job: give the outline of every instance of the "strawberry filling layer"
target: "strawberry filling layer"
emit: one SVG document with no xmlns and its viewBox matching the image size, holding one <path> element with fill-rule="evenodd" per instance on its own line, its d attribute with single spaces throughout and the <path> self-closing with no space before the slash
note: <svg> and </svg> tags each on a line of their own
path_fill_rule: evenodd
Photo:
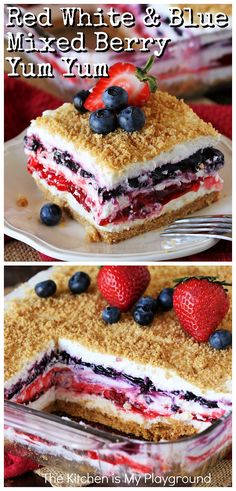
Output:
<svg viewBox="0 0 236 491">
<path fill-rule="evenodd" d="M 101 220 L 99 224 L 102 226 L 105 226 L 112 222 L 114 224 L 119 224 L 128 221 L 139 219 L 143 219 L 151 216 L 156 211 L 160 213 L 164 205 L 175 199 L 179 198 L 189 192 L 197 192 L 199 189 L 203 178 L 199 178 L 199 179 L 189 183 L 184 183 L 180 186 L 173 185 L 161 191 L 153 191 L 147 194 L 141 193 L 137 196 L 134 199 L 130 205 L 122 210 L 119 211 L 111 221 L 110 217 Z"/>
<path fill-rule="evenodd" d="M 80 187 L 70 180 L 62 173 L 51 168 L 47 168 L 34 157 L 29 157 L 28 162 L 28 171 L 39 179 L 44 181 L 48 186 L 54 186 L 60 192 L 66 192 L 71 194 L 74 198 L 88 213 L 92 213 L 94 219 L 98 225 L 103 226 L 110 224 L 119 224 L 139 219 L 144 219 L 153 216 L 158 216 L 166 204 L 173 200 L 181 197 L 190 192 L 197 192 L 202 185 L 207 190 L 214 188 L 218 190 L 222 190 L 222 184 L 218 176 L 198 177 L 195 174 L 185 173 L 183 183 L 179 178 L 175 183 L 169 179 L 163 189 L 156 190 L 152 188 L 144 192 L 134 191 L 125 197 L 128 201 L 128 205 L 120 208 L 120 202 L 118 197 L 111 197 L 113 211 L 104 213 L 104 203 L 99 203 L 95 200 L 92 200 L 86 192 L 86 187 Z M 94 189 L 94 195 L 98 194 Z"/>
<path fill-rule="evenodd" d="M 77 202 L 84 207 L 86 211 L 90 212 L 90 207 L 86 201 L 87 197 L 85 192 L 82 189 L 75 186 L 72 181 L 67 180 L 63 174 L 57 173 L 51 169 L 48 170 L 41 164 L 35 159 L 31 157 L 28 161 L 28 170 L 32 175 L 35 171 L 38 178 L 43 180 L 50 186 L 55 186 L 58 191 L 64 192 L 68 192 L 73 195 Z"/>
<path fill-rule="evenodd" d="M 142 418 L 153 421 L 161 418 L 165 418 L 185 419 L 202 423 L 210 424 L 215 420 L 219 418 L 229 409 L 226 402 L 208 401 L 189 392 L 179 391 L 166 391 L 155 388 L 151 381 L 146 379 L 136 379 L 128 375 L 122 374 L 117 374 L 108 368 L 88 364 L 88 363 L 81 362 L 76 365 L 60 366 L 55 365 L 37 377 L 12 398 L 14 401 L 21 404 L 28 404 L 38 400 L 44 394 L 54 386 L 56 399 L 82 403 L 84 398 L 89 398 L 110 401 L 117 408 L 124 413 L 132 414 L 134 418 L 142 416 Z M 109 377 L 103 374 L 109 372 Z"/>
</svg>

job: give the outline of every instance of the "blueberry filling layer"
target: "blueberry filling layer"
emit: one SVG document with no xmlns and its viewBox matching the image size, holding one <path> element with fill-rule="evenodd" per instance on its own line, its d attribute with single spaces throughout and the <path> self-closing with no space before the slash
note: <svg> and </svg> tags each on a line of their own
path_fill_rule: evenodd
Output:
<svg viewBox="0 0 236 491">
<path fill-rule="evenodd" d="M 84 179 L 88 179 L 88 184 L 93 186 L 97 191 L 100 203 L 109 201 L 122 195 L 146 188 L 152 188 L 163 181 L 170 179 L 177 179 L 183 174 L 189 173 L 194 174 L 202 170 L 205 175 L 212 175 L 224 166 L 224 156 L 221 151 L 212 147 L 207 147 L 196 152 L 187 158 L 175 164 L 166 164 L 160 167 L 157 167 L 154 171 L 148 172 L 137 177 L 124 180 L 124 183 L 115 188 L 110 190 L 98 186 L 95 179 L 94 175 L 84 170 L 80 163 L 74 161 L 72 156 L 66 151 L 59 150 L 54 148 L 50 153 L 50 158 L 52 158 L 55 164 L 64 166 L 68 168 L 74 173 Z M 41 153 L 45 152 L 49 153 L 36 136 L 25 136 L 25 148 L 33 154 L 38 159 Z"/>
<path fill-rule="evenodd" d="M 95 177 L 90 173 L 86 171 L 81 167 L 80 163 L 74 161 L 73 157 L 66 151 L 61 150 L 54 147 L 50 152 L 52 159 L 56 164 L 65 166 L 69 169 L 74 173 L 77 174 L 86 179 L 95 179 Z M 48 152 L 47 148 L 45 147 L 37 137 L 32 135 L 30 136 L 24 136 L 24 148 L 29 151 L 36 155 L 39 152 Z"/>
<path fill-rule="evenodd" d="M 135 398 L 138 398 L 148 406 L 151 406 L 156 400 L 160 400 L 161 405 L 167 401 L 172 413 L 182 412 L 181 405 L 187 402 L 194 403 L 206 410 L 222 409 L 222 406 L 217 401 L 205 399 L 189 391 L 177 390 L 163 390 L 158 388 L 148 377 L 142 378 L 133 376 L 102 365 L 86 362 L 81 359 L 71 356 L 63 350 L 57 354 L 53 352 L 49 354 L 45 354 L 41 361 L 34 364 L 29 371 L 27 378 L 21 379 L 9 389 L 5 393 L 5 398 L 10 400 L 13 396 L 17 402 L 27 404 L 35 401 L 52 386 L 60 389 L 58 390 L 71 390 L 80 393 L 86 390 L 87 393 L 98 395 L 102 394 L 106 398 L 125 403 L 129 393 L 129 402 L 135 403 Z M 106 384 L 105 378 L 109 379 Z M 114 380 L 118 383 L 114 385 Z M 102 385 L 106 387 L 101 389 Z"/>
</svg>

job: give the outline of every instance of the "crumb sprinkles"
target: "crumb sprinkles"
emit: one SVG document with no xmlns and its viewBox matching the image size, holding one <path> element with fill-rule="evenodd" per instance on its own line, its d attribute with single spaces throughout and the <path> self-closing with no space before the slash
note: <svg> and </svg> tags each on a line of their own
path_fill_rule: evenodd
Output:
<svg viewBox="0 0 236 491">
<path fill-rule="evenodd" d="M 89 126 L 89 113 L 79 114 L 72 104 L 66 103 L 49 114 L 44 114 L 35 120 L 35 128 L 41 128 L 53 136 L 58 136 L 71 143 L 76 150 L 86 150 L 99 161 L 96 164 L 117 173 L 121 173 L 135 162 L 150 160 L 163 152 L 167 152 L 177 145 L 199 137 L 217 137 L 218 133 L 211 124 L 203 121 L 197 116 L 187 104 L 164 92 L 158 91 L 151 94 L 149 99 L 143 108 L 146 118 L 146 122 L 143 130 L 128 133 L 120 129 L 106 135 L 93 134 Z"/>
<path fill-rule="evenodd" d="M 17 206 L 20 207 L 27 207 L 29 203 L 27 198 L 26 197 L 22 195 L 18 195 L 16 201 Z"/>
</svg>

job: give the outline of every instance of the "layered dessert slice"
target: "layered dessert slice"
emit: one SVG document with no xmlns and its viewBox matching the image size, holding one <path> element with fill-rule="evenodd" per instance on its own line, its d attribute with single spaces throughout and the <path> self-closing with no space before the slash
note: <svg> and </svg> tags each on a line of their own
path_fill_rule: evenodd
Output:
<svg viewBox="0 0 236 491">
<path fill-rule="evenodd" d="M 53 111 L 45 111 L 42 116 L 31 122 L 25 138 L 25 151 L 28 157 L 28 169 L 38 186 L 49 200 L 70 211 L 75 219 L 87 226 L 92 240 L 101 240 L 109 243 L 116 242 L 159 227 L 202 208 L 218 199 L 222 188 L 222 180 L 217 172 L 224 164 L 224 156 L 217 148 L 219 135 L 211 125 L 204 122 L 183 102 L 165 93 L 158 91 L 150 95 L 142 109 L 145 115 L 145 125 L 140 131 L 128 132 L 120 128 L 106 135 L 97 134 L 92 131 L 89 125 L 89 113 L 79 113 L 72 104 L 67 103 Z"/>
<path fill-rule="evenodd" d="M 232 4 L 190 4 L 186 5 L 158 4 L 135 4 L 131 5 L 117 5 L 116 9 L 121 12 L 130 11 L 135 16 L 136 22 L 129 35 L 147 38 L 159 36 L 172 39 L 163 55 L 154 66 L 152 72 L 158 79 L 160 88 L 179 97 L 190 97 L 221 85 L 225 86 L 229 85 L 232 79 Z M 143 20 L 147 13 L 147 9 L 155 9 L 156 14 L 160 15 L 161 23 L 159 27 L 145 26 Z M 215 21 L 214 27 L 207 26 L 207 16 L 214 15 L 220 12 L 229 18 L 223 30 Z M 174 21 L 176 26 L 170 27 L 173 8 L 182 8 L 185 25 L 180 26 L 180 22 Z M 189 23 L 189 12 L 191 8 L 193 21 L 197 28 L 185 28 Z M 200 22 L 197 12 L 202 12 L 205 17 L 205 23 L 204 28 Z M 156 47 L 150 47 L 151 52 L 155 51 Z M 135 55 L 140 59 L 140 52 Z"/>
<path fill-rule="evenodd" d="M 104 424 L 117 430 L 139 436 L 149 440 L 174 439 L 204 430 L 217 420 L 231 411 L 231 347 L 221 350 L 215 349 L 207 342 L 199 343 L 184 332 L 178 321 L 173 309 L 166 312 L 160 309 L 149 326 L 142 326 L 135 321 L 131 310 L 122 314 L 113 325 L 103 321 L 102 312 L 107 303 L 99 292 L 97 285 L 97 268 L 83 267 L 79 270 L 89 275 L 91 282 L 86 292 L 79 294 L 72 293 L 68 288 L 68 281 L 77 268 L 63 266 L 41 273 L 11 295 L 7 304 L 5 319 L 5 369 L 6 373 L 5 398 L 41 410 L 59 410 L 72 416 L 82 417 L 86 420 Z M 173 277 L 186 275 L 187 268 L 150 267 L 151 281 L 146 293 L 155 298 L 161 289 L 172 284 Z M 33 288 L 35 283 L 52 278 L 57 284 L 57 293 L 49 298 L 39 298 Z M 222 322 L 221 327 L 231 330 L 230 311 Z M 191 274 L 206 274 L 206 267 L 191 267 Z M 224 279 L 230 279 L 230 268 L 224 267 Z M 220 268 L 208 268 L 207 274 L 216 274 Z"/>
</svg>

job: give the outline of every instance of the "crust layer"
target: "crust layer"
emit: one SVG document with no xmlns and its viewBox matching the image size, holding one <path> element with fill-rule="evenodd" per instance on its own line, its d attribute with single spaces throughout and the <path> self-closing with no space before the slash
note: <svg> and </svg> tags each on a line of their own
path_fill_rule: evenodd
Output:
<svg viewBox="0 0 236 491">
<path fill-rule="evenodd" d="M 108 412 L 102 412 L 97 409 L 88 408 L 84 402 L 81 406 L 80 404 L 62 401 L 56 401 L 56 409 L 75 417 L 79 417 L 89 421 L 102 424 L 113 428 L 124 433 L 134 435 L 137 437 L 141 437 L 149 441 L 159 441 L 160 439 L 173 440 L 186 436 L 189 436 L 197 433 L 196 429 L 191 425 L 187 425 L 181 422 L 172 422 L 171 424 L 159 423 L 153 424 L 150 428 L 146 428 L 140 424 L 135 422 L 122 420 L 122 419 L 113 415 Z"/>
<path fill-rule="evenodd" d="M 78 213 L 73 210 L 68 204 L 66 200 L 59 196 L 55 196 L 49 189 L 44 187 L 44 185 L 37 180 L 35 180 L 38 187 L 44 195 L 45 199 L 55 203 L 66 210 L 73 218 L 85 227 L 87 239 L 91 242 L 99 242 L 101 241 L 110 244 L 119 242 L 133 237 L 149 231 L 154 230 L 167 225 L 177 219 L 182 218 L 189 214 L 193 213 L 211 204 L 220 199 L 220 192 L 213 192 L 201 197 L 177 210 L 163 214 L 159 217 L 151 219 L 146 219 L 144 223 L 135 226 L 129 229 L 118 232 L 108 232 L 99 230 Z"/>
</svg>

